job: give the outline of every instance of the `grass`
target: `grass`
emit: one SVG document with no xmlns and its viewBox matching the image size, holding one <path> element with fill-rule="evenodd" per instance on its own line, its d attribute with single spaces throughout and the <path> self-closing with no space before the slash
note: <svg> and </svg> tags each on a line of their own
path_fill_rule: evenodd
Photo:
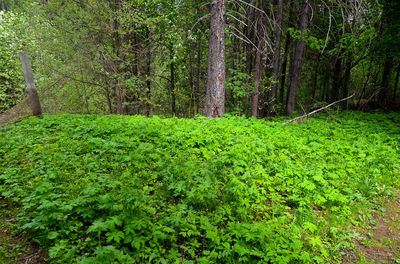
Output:
<svg viewBox="0 0 400 264">
<path fill-rule="evenodd" d="M 345 249 L 352 246 L 355 235 L 348 226 L 370 226 L 381 199 L 396 196 L 400 182 L 400 114 L 372 113 L 368 114 L 345 112 L 333 119 L 322 115 L 303 124 L 281 125 L 278 118 L 274 122 L 230 116 L 219 119 L 170 119 L 118 116 L 71 115 L 45 116 L 41 119 L 34 118 L 0 129 L 0 195 L 18 208 L 18 230 L 33 237 L 42 247 L 48 250 L 50 263 L 260 263 L 340 263 Z"/>
</svg>

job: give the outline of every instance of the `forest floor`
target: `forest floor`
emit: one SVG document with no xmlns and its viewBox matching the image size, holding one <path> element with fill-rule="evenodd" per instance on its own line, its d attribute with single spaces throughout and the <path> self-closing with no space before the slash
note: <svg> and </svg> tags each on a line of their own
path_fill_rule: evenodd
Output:
<svg viewBox="0 0 400 264">
<path fill-rule="evenodd" d="M 10 206 L 5 200 L 0 200 L 0 263 L 7 264 L 41 264 L 45 263 L 45 254 L 41 252 L 39 246 L 25 237 L 14 234 L 14 232 L 12 232 L 16 230 L 16 217 L 15 219 L 16 210 Z"/>
<path fill-rule="evenodd" d="M 378 263 L 400 263 L 400 236 L 398 235 L 400 231 L 400 199 L 395 200 L 387 203 L 385 213 L 374 215 L 373 220 L 376 224 L 372 230 L 366 229 L 359 230 L 361 234 L 358 239 L 354 240 L 356 248 L 347 251 L 342 263 L 348 264 L 355 263 L 361 264 Z M 0 202 L 0 263 L 9 264 L 13 263 L 18 264 L 45 264 L 45 254 L 41 252 L 39 246 L 25 237 L 17 236 L 13 234 L 15 227 L 15 209 L 11 208 L 4 200 Z"/>
<path fill-rule="evenodd" d="M 377 214 L 372 217 L 372 221 L 376 225 L 371 228 L 366 228 L 358 230 L 360 236 L 354 240 L 356 247 L 354 250 L 349 250 L 343 260 L 343 263 L 357 263 L 361 264 L 372 263 L 400 263 L 400 199 L 395 200 L 387 203 L 385 207 L 385 211 L 381 214 Z"/>
</svg>

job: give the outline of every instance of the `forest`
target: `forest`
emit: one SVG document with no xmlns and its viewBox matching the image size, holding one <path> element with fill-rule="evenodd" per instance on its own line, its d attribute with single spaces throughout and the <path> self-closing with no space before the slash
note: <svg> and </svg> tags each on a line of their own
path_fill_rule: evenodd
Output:
<svg viewBox="0 0 400 264">
<path fill-rule="evenodd" d="M 0 30 L 1 82 L 0 114 L 23 99 L 25 89 L 18 58 L 18 50 L 30 53 L 43 109 L 47 113 L 113 114 L 190 117 L 200 114 L 210 115 L 210 108 L 219 108 L 213 115 L 218 116 L 225 112 L 239 115 L 263 117 L 287 114 L 291 115 L 295 110 L 301 113 L 355 94 L 354 98 L 341 104 L 343 109 L 398 109 L 399 99 L 400 2 L 395 0 L 301 1 L 266 0 L 198 1 L 169 0 L 133 1 L 124 0 L 82 1 L 63 1 L 1 0 Z"/>
<path fill-rule="evenodd" d="M 400 45 L 400 0 L 17 0 L 0 0 L 0 263 L 62 264 L 205 263 L 360 263 L 400 263 Z"/>
</svg>

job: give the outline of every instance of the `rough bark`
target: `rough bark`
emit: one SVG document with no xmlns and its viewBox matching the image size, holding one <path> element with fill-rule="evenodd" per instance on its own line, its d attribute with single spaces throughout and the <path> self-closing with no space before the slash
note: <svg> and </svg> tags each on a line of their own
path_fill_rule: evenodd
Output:
<svg viewBox="0 0 400 264">
<path fill-rule="evenodd" d="M 333 81 L 331 89 L 331 96 L 330 100 L 333 101 L 334 101 L 338 100 L 341 83 L 342 62 L 342 60 L 339 56 L 341 55 L 339 54 L 336 60 L 334 70 L 333 77 Z"/>
<path fill-rule="evenodd" d="M 153 114 L 153 105 L 151 102 L 151 52 L 150 47 L 148 47 L 147 58 L 146 72 L 147 78 L 146 77 L 147 95 L 147 101 L 148 99 L 147 106 L 147 114 L 148 116 L 152 116 Z"/>
<path fill-rule="evenodd" d="M 257 47 L 255 63 L 254 72 L 254 79 L 255 85 L 254 92 L 252 96 L 252 106 L 251 110 L 252 110 L 251 114 L 254 118 L 258 116 L 259 97 L 260 91 L 260 85 L 263 68 L 263 57 L 265 46 L 265 16 L 263 12 L 259 11 L 258 10 L 257 33 Z M 263 7 L 263 0 L 259 0 L 259 5 L 258 7 L 261 11 Z"/>
<path fill-rule="evenodd" d="M 287 31 L 285 40 L 284 53 L 283 58 L 281 75 L 280 88 L 280 101 L 283 105 L 284 104 L 285 92 L 285 83 L 287 76 L 287 66 L 289 58 L 289 49 L 291 45 L 292 39 L 290 35 L 289 31 Z M 290 1 L 289 12 L 288 22 L 287 26 L 290 27 L 294 26 L 292 21 L 293 17 L 294 1 Z"/>
<path fill-rule="evenodd" d="M 348 97 L 349 93 L 349 86 L 351 75 L 351 56 L 348 56 L 346 63 L 345 76 L 344 75 L 343 86 L 343 98 Z M 348 101 L 344 101 L 342 105 L 342 107 L 347 108 L 348 104 Z"/>
<path fill-rule="evenodd" d="M 288 98 L 286 106 L 286 111 L 287 115 L 291 115 L 293 113 L 295 106 L 295 99 L 299 80 L 302 64 L 302 59 L 305 47 L 305 43 L 301 40 L 297 40 L 295 45 L 295 49 L 294 60 L 291 68 L 290 75 L 290 80 L 288 88 Z M 309 10 L 310 0 L 304 0 L 303 7 L 302 5 L 299 27 L 298 29 L 300 30 L 302 36 L 304 35 L 304 31 L 307 29 L 308 23 L 308 16 Z"/>
<path fill-rule="evenodd" d="M 396 101 L 396 98 L 398 87 L 400 76 L 400 63 L 397 69 L 396 77 L 394 86 L 393 95 L 393 101 Z"/>
<path fill-rule="evenodd" d="M 391 57 L 387 57 L 385 61 L 382 78 L 382 81 L 378 99 L 380 104 L 382 105 L 386 105 L 387 103 L 389 92 L 389 86 L 390 78 L 392 73 L 393 65 L 393 60 Z"/>
<path fill-rule="evenodd" d="M 37 116 L 41 116 L 42 112 L 38 94 L 37 91 L 34 81 L 34 78 L 33 74 L 29 57 L 27 53 L 25 52 L 24 52 L 19 53 L 19 54 L 25 80 L 27 88 L 30 107 L 32 112 L 32 115 Z"/>
<path fill-rule="evenodd" d="M 278 0 L 278 4 L 277 19 L 275 26 L 274 32 L 275 36 L 275 44 L 273 62 L 273 83 L 271 92 L 271 96 L 270 100 L 271 100 L 269 107 L 269 112 L 271 112 L 276 103 L 276 101 L 278 86 L 279 75 L 281 56 L 281 45 L 282 31 L 283 9 L 283 0 Z"/>
<path fill-rule="evenodd" d="M 195 95 L 195 99 L 196 109 L 195 114 L 198 114 L 200 110 L 200 89 L 201 77 L 202 69 L 201 64 L 202 56 L 201 45 L 202 41 L 201 34 L 198 41 L 197 60 L 197 78 Z"/>
<path fill-rule="evenodd" d="M 318 72 L 320 64 L 320 59 L 321 55 L 319 52 L 318 56 L 317 61 L 315 65 L 313 78 L 312 87 L 312 101 L 316 100 L 315 99 L 317 87 L 318 77 Z"/>
<path fill-rule="evenodd" d="M 174 52 L 172 47 L 171 45 L 170 52 L 170 61 L 171 59 L 170 66 L 170 80 L 171 98 L 171 107 L 172 113 L 175 117 L 176 113 L 176 98 L 175 79 L 175 69 L 174 56 Z"/>
<path fill-rule="evenodd" d="M 208 70 L 207 83 L 207 87 L 204 110 L 204 116 L 211 118 L 216 117 L 220 117 L 225 111 L 225 37 L 225 26 L 226 22 L 225 19 L 226 7 L 225 0 L 212 0 L 211 7 L 210 37 L 209 46 Z"/>
</svg>

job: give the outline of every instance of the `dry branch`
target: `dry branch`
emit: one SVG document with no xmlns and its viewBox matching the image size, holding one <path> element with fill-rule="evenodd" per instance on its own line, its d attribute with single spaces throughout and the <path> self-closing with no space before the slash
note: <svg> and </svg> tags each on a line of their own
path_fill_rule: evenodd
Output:
<svg viewBox="0 0 400 264">
<path fill-rule="evenodd" d="M 309 113 L 295 118 L 290 120 L 283 123 L 282 124 L 284 125 L 290 123 L 292 123 L 298 120 L 300 120 L 304 118 L 307 118 L 312 115 L 316 113 L 326 109 L 336 104 L 347 100 L 353 97 L 354 97 L 355 94 L 354 94 L 350 96 L 334 102 L 328 105 L 313 111 Z"/>
</svg>

